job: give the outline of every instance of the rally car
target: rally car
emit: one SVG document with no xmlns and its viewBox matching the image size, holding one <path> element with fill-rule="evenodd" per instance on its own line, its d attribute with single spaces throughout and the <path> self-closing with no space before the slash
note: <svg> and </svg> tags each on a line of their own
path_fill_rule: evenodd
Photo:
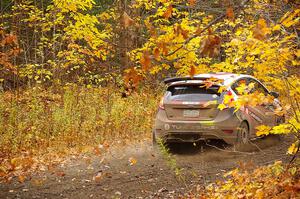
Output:
<svg viewBox="0 0 300 199">
<path fill-rule="evenodd" d="M 201 140 L 218 139 L 224 140 L 227 144 L 247 144 L 252 138 L 256 138 L 256 127 L 262 125 L 272 126 L 276 125 L 285 119 L 281 116 L 274 115 L 274 110 L 280 108 L 280 103 L 278 99 L 278 93 L 269 91 L 259 80 L 249 75 L 227 73 L 204 74 L 200 74 L 193 77 L 177 77 L 165 79 L 166 91 L 160 102 L 154 125 L 153 134 L 153 144 L 159 139 L 165 142 L 196 142 Z M 258 91 L 266 95 L 271 95 L 274 99 L 273 103 L 254 106 L 244 106 L 237 111 L 232 107 L 225 108 L 221 110 L 218 106 L 223 103 L 224 95 L 232 95 L 234 100 L 238 99 L 240 95 L 236 88 L 242 83 L 255 85 L 251 92 Z M 210 87 L 202 86 L 207 83 L 210 79 L 216 79 L 221 81 L 214 81 Z M 225 89 L 220 93 L 221 86 Z"/>
</svg>

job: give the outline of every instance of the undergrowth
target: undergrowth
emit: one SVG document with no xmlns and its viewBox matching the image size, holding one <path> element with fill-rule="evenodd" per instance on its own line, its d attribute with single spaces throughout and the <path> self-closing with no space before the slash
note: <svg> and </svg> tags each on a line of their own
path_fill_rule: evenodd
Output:
<svg viewBox="0 0 300 199">
<path fill-rule="evenodd" d="M 75 148 L 80 150 L 87 146 L 91 146 L 106 143 L 110 143 L 123 142 L 147 138 L 151 136 L 152 121 L 157 104 L 157 98 L 151 89 L 145 88 L 124 98 L 118 90 L 113 88 L 86 88 L 73 85 L 69 85 L 59 90 L 42 88 L 37 87 L 21 91 L 0 93 L 0 162 L 7 158 L 11 158 L 25 151 L 26 152 L 32 154 L 42 153 L 51 150 L 58 152 L 67 152 L 71 149 Z"/>
<path fill-rule="evenodd" d="M 279 161 L 278 161 L 273 164 L 254 168 L 254 165 L 245 164 L 240 167 L 233 170 L 229 172 L 224 175 L 222 180 L 218 180 L 204 188 L 194 191 L 183 198 L 190 198 L 188 199 L 201 198 L 213 199 L 232 198 L 232 199 L 239 198 L 253 198 L 257 199 L 274 198 L 300 198 L 300 174 L 299 159 L 295 163 L 291 164 L 285 164 Z"/>
</svg>

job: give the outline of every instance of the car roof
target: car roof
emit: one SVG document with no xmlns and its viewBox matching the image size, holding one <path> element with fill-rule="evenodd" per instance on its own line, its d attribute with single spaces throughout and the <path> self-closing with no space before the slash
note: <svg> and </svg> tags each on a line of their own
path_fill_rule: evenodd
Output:
<svg viewBox="0 0 300 199">
<path fill-rule="evenodd" d="M 205 81 L 205 79 L 215 78 L 218 79 L 223 80 L 223 81 L 222 85 L 227 86 L 231 85 L 234 82 L 238 79 L 243 78 L 252 78 L 256 79 L 254 77 L 249 75 L 232 73 L 223 72 L 220 72 L 216 73 L 212 73 L 200 74 L 194 75 L 194 81 L 192 78 L 187 80 L 177 81 L 171 82 L 171 84 L 169 85 L 184 84 L 182 83 L 187 84 L 200 83 L 204 81 Z"/>
</svg>

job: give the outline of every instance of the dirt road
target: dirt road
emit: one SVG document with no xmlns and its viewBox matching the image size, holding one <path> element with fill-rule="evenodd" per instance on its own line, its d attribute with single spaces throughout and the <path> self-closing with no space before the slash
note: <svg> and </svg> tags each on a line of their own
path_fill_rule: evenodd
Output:
<svg viewBox="0 0 300 199">
<path fill-rule="evenodd" d="M 165 157 L 153 150 L 150 141 L 120 148 L 111 149 L 106 155 L 90 159 L 84 158 L 71 160 L 57 168 L 55 172 L 45 172 L 32 176 L 32 180 L 26 180 L 23 184 L 16 181 L 9 184 L 0 184 L 0 198 L 65 198 L 74 199 L 78 198 L 82 199 L 89 198 L 176 198 L 197 186 L 205 186 L 217 178 L 221 178 L 225 172 L 239 165 L 239 162 L 252 162 L 256 165 L 264 165 L 272 163 L 276 160 L 288 161 L 290 157 L 285 155 L 288 146 L 290 142 L 287 138 L 279 140 L 277 137 L 269 137 L 264 139 L 255 141 L 247 149 L 245 153 L 233 152 L 233 148 L 229 146 L 223 147 L 224 143 L 216 142 L 209 143 L 209 147 L 203 143 L 199 143 L 195 146 L 191 144 L 171 145 L 171 149 L 173 156 L 178 168 L 181 169 L 180 175 L 176 176 L 174 170 L 171 169 Z"/>
</svg>

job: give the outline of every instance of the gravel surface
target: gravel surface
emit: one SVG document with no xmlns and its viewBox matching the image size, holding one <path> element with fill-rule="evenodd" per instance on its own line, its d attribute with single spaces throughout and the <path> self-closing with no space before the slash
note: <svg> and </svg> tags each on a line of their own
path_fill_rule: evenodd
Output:
<svg viewBox="0 0 300 199">
<path fill-rule="evenodd" d="M 52 170 L 39 173 L 34 175 L 23 183 L 20 183 L 15 179 L 9 184 L 4 183 L 0 184 L 0 198 L 67 198 L 71 199 L 100 198 L 177 198 L 181 195 L 193 189 L 205 186 L 217 179 L 222 179 L 223 174 L 232 169 L 246 163 L 256 166 L 270 164 L 278 160 L 286 162 L 291 158 L 285 154 L 290 143 L 290 138 L 268 137 L 254 141 L 248 146 L 242 149 L 235 149 L 219 141 L 212 141 L 208 143 L 184 144 L 174 144 L 170 145 L 170 150 L 172 155 L 172 159 L 164 157 L 159 151 L 154 150 L 150 141 L 111 149 L 105 155 L 92 157 L 70 158 L 70 161 Z M 171 164 L 180 170 L 177 176 L 169 163 L 170 159 L 173 163 Z"/>
</svg>

